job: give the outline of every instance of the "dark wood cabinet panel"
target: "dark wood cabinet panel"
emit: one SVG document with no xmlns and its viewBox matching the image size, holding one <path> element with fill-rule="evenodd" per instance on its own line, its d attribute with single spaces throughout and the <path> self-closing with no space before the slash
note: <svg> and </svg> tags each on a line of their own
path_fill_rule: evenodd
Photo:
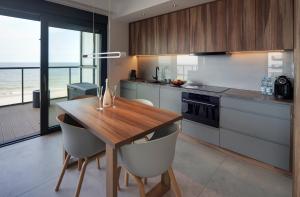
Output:
<svg viewBox="0 0 300 197">
<path fill-rule="evenodd" d="M 155 44 L 155 53 L 158 54 L 168 54 L 168 15 L 167 14 L 160 16 L 156 17 L 156 23 Z"/>
<path fill-rule="evenodd" d="M 168 48 L 168 54 L 176 54 L 177 52 L 177 38 L 178 34 L 177 29 L 177 12 L 173 12 L 173 13 L 168 14 L 168 38 L 167 42 Z"/>
<path fill-rule="evenodd" d="M 289 49 L 293 49 L 293 0 L 256 0 L 256 50 L 272 50 Z"/>
<path fill-rule="evenodd" d="M 150 55 L 155 55 L 155 40 L 156 24 L 156 19 L 154 18 L 148 18 L 150 19 L 146 19 L 145 24 L 146 22 L 146 34 L 145 47 L 145 53 L 143 54 Z"/>
<path fill-rule="evenodd" d="M 190 42 L 189 25 L 190 27 L 189 13 L 189 9 L 185 9 L 187 10 L 182 10 L 177 12 L 177 53 L 180 54 L 189 54 L 190 52 L 190 45 L 189 47 Z"/>
<path fill-rule="evenodd" d="M 228 51 L 252 51 L 256 50 L 255 39 L 256 30 L 255 23 L 255 18 L 256 14 L 255 11 L 256 7 L 255 0 L 227 0 L 227 33 Z"/>
<path fill-rule="evenodd" d="M 227 36 L 226 13 L 226 0 L 220 0 L 213 2 L 198 6 L 190 9 L 190 46 L 191 52 L 223 52 L 227 50 Z"/>
<path fill-rule="evenodd" d="M 129 26 L 129 54 L 132 55 L 136 55 L 138 51 L 138 48 L 139 38 L 140 40 L 139 35 L 139 29 L 140 31 L 139 23 L 130 23 Z"/>
<path fill-rule="evenodd" d="M 202 52 L 206 51 L 206 27 L 205 29 L 206 24 L 205 19 L 206 21 L 206 6 L 198 6 L 190 9 L 190 49 L 191 53 L 198 52 Z"/>
</svg>

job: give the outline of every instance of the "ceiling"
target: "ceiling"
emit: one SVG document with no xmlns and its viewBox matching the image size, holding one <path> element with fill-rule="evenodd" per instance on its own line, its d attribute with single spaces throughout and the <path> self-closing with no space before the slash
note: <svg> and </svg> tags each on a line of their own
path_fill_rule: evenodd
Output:
<svg viewBox="0 0 300 197">
<path fill-rule="evenodd" d="M 130 22 L 170 12 L 201 4 L 208 2 L 215 1 L 213 0 L 46 0 L 56 3 L 62 4 L 68 6 L 90 11 L 93 11 L 97 13 L 102 14 L 108 15 L 110 9 L 111 17 L 114 19 L 126 22 Z M 174 1 L 176 6 L 174 8 Z"/>
</svg>

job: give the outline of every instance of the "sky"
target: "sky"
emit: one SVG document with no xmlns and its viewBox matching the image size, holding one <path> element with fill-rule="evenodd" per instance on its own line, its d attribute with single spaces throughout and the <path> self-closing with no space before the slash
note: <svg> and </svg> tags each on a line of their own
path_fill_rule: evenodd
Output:
<svg viewBox="0 0 300 197">
<path fill-rule="evenodd" d="M 9 63 L 15 62 L 22 63 L 40 63 L 40 22 L 4 16 L 0 16 L 0 63 L 6 62 Z M 68 30 L 50 27 L 49 30 L 49 62 L 80 62 L 80 31 Z"/>
</svg>

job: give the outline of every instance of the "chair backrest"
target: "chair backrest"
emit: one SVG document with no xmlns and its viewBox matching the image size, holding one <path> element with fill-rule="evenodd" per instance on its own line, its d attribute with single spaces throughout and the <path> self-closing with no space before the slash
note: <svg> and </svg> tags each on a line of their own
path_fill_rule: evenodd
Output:
<svg viewBox="0 0 300 197">
<path fill-rule="evenodd" d="M 120 148 L 120 157 L 124 166 L 133 174 L 140 177 L 152 177 L 157 176 L 165 172 L 169 169 L 172 164 L 174 157 L 177 138 L 179 131 L 177 128 L 176 130 L 164 132 L 166 136 L 162 136 L 154 140 L 146 141 L 145 143 L 137 144 L 131 144 L 125 145 Z M 176 127 L 167 127 L 164 129 L 172 128 Z"/>
<path fill-rule="evenodd" d="M 145 105 L 152 106 L 153 108 L 154 104 L 150 101 L 145 99 L 133 99 L 133 101 L 134 101 L 145 104 Z"/>
<path fill-rule="evenodd" d="M 64 147 L 68 154 L 69 154 L 74 157 L 79 158 L 84 158 L 92 156 L 99 152 L 105 150 L 105 143 L 92 134 L 75 121 L 69 116 L 65 114 L 60 114 L 57 118 L 62 130 L 63 139 L 63 143 Z"/>
</svg>

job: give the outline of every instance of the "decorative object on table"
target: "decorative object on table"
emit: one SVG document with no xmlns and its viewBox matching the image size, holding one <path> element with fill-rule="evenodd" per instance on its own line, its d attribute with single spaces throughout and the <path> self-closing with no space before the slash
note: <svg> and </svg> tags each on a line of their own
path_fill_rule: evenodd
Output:
<svg viewBox="0 0 300 197">
<path fill-rule="evenodd" d="M 112 98 L 113 108 L 116 108 L 115 104 L 115 100 L 117 93 L 117 85 L 115 85 L 112 92 Z"/>
<path fill-rule="evenodd" d="M 292 99 L 293 97 L 293 89 L 292 84 L 288 77 L 284 76 L 280 76 L 275 80 L 274 87 L 274 96 L 278 99 Z"/>
<path fill-rule="evenodd" d="M 106 108 L 111 106 L 112 104 L 112 100 L 110 90 L 109 91 L 108 79 L 106 79 L 106 86 L 104 95 L 103 100 L 103 107 Z"/>
<path fill-rule="evenodd" d="M 129 79 L 132 80 L 136 80 L 137 79 L 136 70 L 132 70 L 130 71 L 130 75 Z"/>
<path fill-rule="evenodd" d="M 68 100 L 72 100 L 74 98 L 79 97 L 77 96 L 88 95 L 92 95 L 97 96 L 97 85 L 89 83 L 73 83 L 75 84 L 71 84 L 67 85 L 68 96 Z"/>
<path fill-rule="evenodd" d="M 273 95 L 274 83 L 272 77 L 264 77 L 261 82 L 261 93 L 264 95 L 271 95 L 269 96 Z"/>
<path fill-rule="evenodd" d="M 98 106 L 97 110 L 98 110 L 102 111 L 103 109 L 102 105 L 103 91 L 103 86 L 101 86 L 100 88 L 99 86 L 97 93 L 98 91 L 97 95 L 98 99 Z"/>
<path fill-rule="evenodd" d="M 181 80 L 177 79 L 176 80 L 172 80 L 170 81 L 171 85 L 178 87 L 179 87 L 186 83 L 186 81 Z"/>
</svg>

